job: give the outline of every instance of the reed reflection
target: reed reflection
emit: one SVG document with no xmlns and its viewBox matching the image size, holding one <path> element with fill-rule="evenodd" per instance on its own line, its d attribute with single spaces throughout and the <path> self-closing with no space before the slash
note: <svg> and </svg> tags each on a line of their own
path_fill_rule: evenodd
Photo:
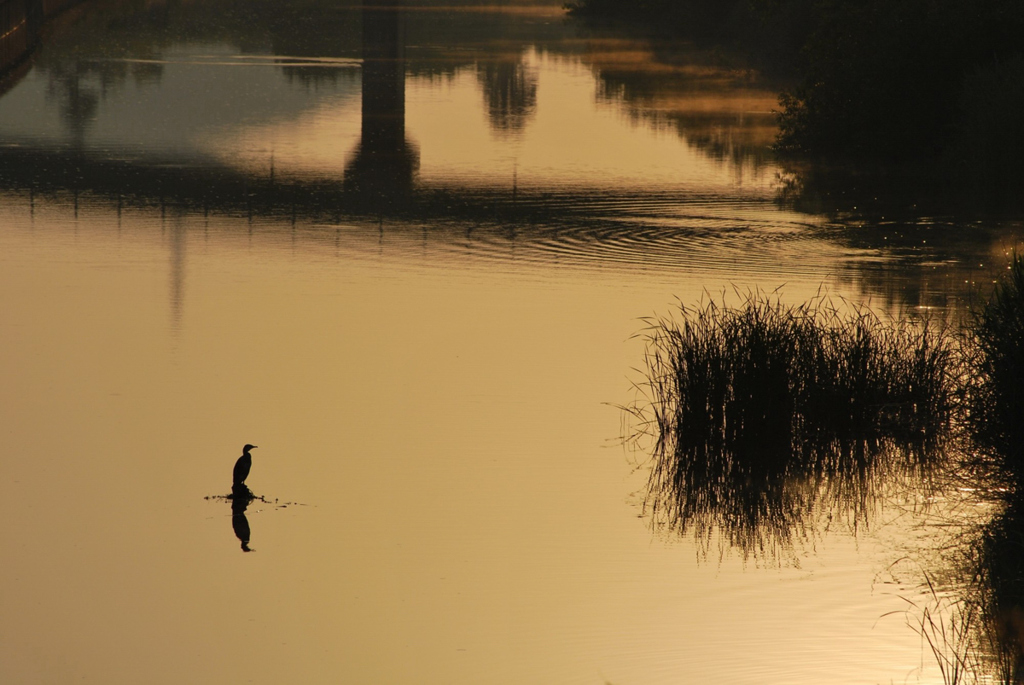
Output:
<svg viewBox="0 0 1024 685">
<path fill-rule="evenodd" d="M 835 520 L 867 521 L 878 497 L 921 490 L 938 504 L 935 530 L 943 533 L 925 548 L 923 559 L 903 558 L 912 564 L 918 594 L 908 593 L 908 621 L 939 666 L 945 683 L 1024 683 L 1024 451 L 1021 447 L 1024 388 L 1024 257 L 1016 257 L 984 307 L 956 334 L 906 320 L 884 321 L 862 309 L 842 313 L 819 302 L 792 307 L 754 293 L 736 308 L 712 301 L 682 310 L 680 320 L 654 320 L 648 335 L 649 398 L 632 409 L 655 439 L 644 507 L 655 524 L 677 534 L 694 536 L 705 553 L 716 540 L 759 558 L 773 558 Z"/>
<path fill-rule="evenodd" d="M 978 582 L 974 594 L 967 597 L 968 607 L 974 602 L 981 611 L 984 621 L 981 644 L 988 661 L 1001 683 L 1024 683 L 1024 499 L 1018 490 L 1000 515 L 987 526 L 981 542 L 978 557 L 981 561 L 975 573 Z"/>
<path fill-rule="evenodd" d="M 896 580 L 907 585 L 918 583 L 921 599 L 908 601 L 907 624 L 921 635 L 929 653 L 945 675 L 944 682 L 954 684 L 988 682 L 1012 685 L 1024 684 L 1024 502 L 1018 482 L 1011 490 L 995 484 L 998 480 L 969 471 L 964 485 L 976 495 L 968 502 L 972 508 L 987 504 L 980 512 L 957 511 L 956 516 L 943 524 L 953 535 L 939 538 L 934 549 L 935 557 L 916 567 L 911 578 L 901 578 L 899 573 L 892 574 Z"/>
<path fill-rule="evenodd" d="M 654 440 L 644 506 L 654 525 L 680 535 L 692 535 L 706 554 L 715 542 L 748 554 L 773 559 L 822 526 L 866 521 L 881 494 L 923 481 L 944 459 L 952 412 L 954 351 L 950 337 L 934 326 L 883 320 L 865 308 L 841 311 L 823 299 L 796 307 L 753 292 L 737 308 L 713 301 L 682 309 L 680 322 L 670 318 L 654 321 L 647 334 L 649 397 L 632 409 Z"/>
<path fill-rule="evenodd" d="M 985 306 L 977 312 L 969 330 L 970 360 L 974 369 L 967 393 L 968 423 L 975 444 L 964 470 L 973 476 L 984 499 L 993 500 L 998 512 L 972 536 L 966 535 L 961 598 L 945 622 L 964 627 L 957 641 L 936 641 L 935 655 L 941 662 L 956 658 L 969 659 L 973 673 L 992 676 L 1004 683 L 1024 683 L 1024 449 L 1022 445 L 1024 409 L 1024 341 L 1020 333 L 1024 328 L 1024 257 L 1015 255 L 1006 274 L 999 280 Z"/>
</svg>

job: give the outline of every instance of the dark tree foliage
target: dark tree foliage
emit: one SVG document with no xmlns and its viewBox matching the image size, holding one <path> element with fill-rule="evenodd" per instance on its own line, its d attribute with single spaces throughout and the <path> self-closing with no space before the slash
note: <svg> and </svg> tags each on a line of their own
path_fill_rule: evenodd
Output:
<svg viewBox="0 0 1024 685">
<path fill-rule="evenodd" d="M 775 62 L 794 66 L 797 85 L 781 94 L 779 150 L 803 155 L 873 159 L 946 158 L 985 165 L 993 158 L 999 165 L 1021 167 L 1022 149 L 1005 150 L 1021 138 L 1015 119 L 991 116 L 991 112 L 1019 112 L 1020 94 L 1011 87 L 1024 83 L 1024 42 L 1024 2 L 1017 0 L 712 0 L 576 0 L 567 6 L 573 13 L 643 21 L 671 31 L 722 33 L 742 29 L 741 41 Z"/>
<path fill-rule="evenodd" d="M 591 18 L 607 18 L 616 20 L 651 24 L 666 32 L 684 35 L 690 38 L 706 37 L 720 39 L 728 32 L 740 27 L 745 27 L 751 14 L 752 4 L 747 0 L 629 0 L 572 0 L 564 5 L 573 15 Z"/>
<path fill-rule="evenodd" d="M 971 330 L 975 349 L 973 385 L 970 389 L 970 418 L 976 442 L 994 455 L 1000 472 L 1010 475 L 1014 484 L 1024 483 L 1024 256 L 1016 254 L 1009 270 L 996 286 L 991 298 L 978 315 Z"/>
<path fill-rule="evenodd" d="M 940 157 L 963 129 L 963 91 L 966 79 L 1011 59 L 1020 49 L 1019 33 L 1024 26 L 1024 3 L 1008 0 L 779 0 L 781 4 L 797 4 L 812 21 L 800 55 L 801 84 L 782 96 L 780 149 L 814 154 L 903 158 L 911 156 Z"/>
</svg>

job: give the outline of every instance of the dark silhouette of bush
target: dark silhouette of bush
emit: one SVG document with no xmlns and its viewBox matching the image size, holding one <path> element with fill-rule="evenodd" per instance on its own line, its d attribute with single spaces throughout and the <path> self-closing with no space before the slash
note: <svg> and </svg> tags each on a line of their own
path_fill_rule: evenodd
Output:
<svg viewBox="0 0 1024 685">
<path fill-rule="evenodd" d="M 1019 112 L 1022 44 L 1019 37 L 1024 33 L 1024 4 L 1016 0 L 730 0 L 720 3 L 709 0 L 575 0 L 566 7 L 577 15 L 631 19 L 681 33 L 722 34 L 741 31 L 740 41 L 761 58 L 770 57 L 773 71 L 788 63 L 799 83 L 780 95 L 778 150 L 805 156 L 885 159 L 936 158 L 1013 170 L 1020 169 L 1024 145 L 1016 123 L 1004 121 L 1004 112 Z"/>
<path fill-rule="evenodd" d="M 1021 114 L 1024 110 L 1024 55 L 1017 55 L 1009 59 L 992 63 L 969 72 L 964 78 L 960 104 L 961 116 L 953 156 L 962 165 L 969 183 L 965 184 L 965 190 L 993 205 L 1006 206 L 1021 202 L 1020 181 L 1024 176 L 1024 128 L 1021 124 Z"/>
<path fill-rule="evenodd" d="M 994 64 L 1012 59 L 1020 50 L 1019 36 L 1024 24 L 1024 4 L 1008 0 L 791 0 L 804 6 L 813 19 L 800 56 L 802 83 L 782 96 L 780 149 L 810 154 L 904 158 L 913 156 L 940 157 L 948 149 L 961 127 L 965 78 Z"/>
<path fill-rule="evenodd" d="M 689 39 L 722 41 L 731 33 L 746 33 L 754 15 L 753 6 L 748 0 L 722 0 L 718 2 L 711 0 L 637 0 L 633 2 L 622 0 L 572 0 L 564 6 L 574 16 L 592 19 L 611 19 L 616 21 L 652 25 L 662 32 L 685 37 Z"/>
<path fill-rule="evenodd" d="M 1007 274 L 996 286 L 991 298 L 977 316 L 970 330 L 973 369 L 972 382 L 968 388 L 970 413 L 969 418 L 976 441 L 989 451 L 999 471 L 1017 487 L 1024 481 L 1024 256 L 1017 254 L 1014 258 Z"/>
</svg>

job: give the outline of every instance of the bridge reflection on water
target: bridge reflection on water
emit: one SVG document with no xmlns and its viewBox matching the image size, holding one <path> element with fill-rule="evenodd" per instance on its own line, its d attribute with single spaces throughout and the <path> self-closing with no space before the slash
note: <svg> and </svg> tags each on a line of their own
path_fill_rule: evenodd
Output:
<svg viewBox="0 0 1024 685">
<path fill-rule="evenodd" d="M 378 228 L 433 241 L 442 253 L 472 243 L 482 255 L 517 248 L 517 258 L 615 268 L 691 270 L 707 259 L 770 273 L 782 259 L 796 270 L 816 273 L 824 253 L 845 252 L 850 271 L 839 275 L 889 304 L 945 306 L 950 283 L 934 284 L 929 262 L 981 263 L 1004 232 L 998 227 L 967 245 L 958 222 L 921 226 L 915 214 L 904 219 L 884 207 L 886 222 L 850 223 L 776 203 L 775 176 L 784 172 L 770 157 L 772 91 L 732 72 L 657 61 L 649 47 L 620 38 L 583 35 L 560 19 L 558 4 L 503 15 L 504 9 L 431 11 L 380 0 L 352 6 L 317 1 L 289 13 L 289 4 L 251 2 L 240 19 L 224 0 L 184 7 L 90 0 L 69 13 L 83 19 L 46 33 L 37 56 L 7 77 L 7 94 L 0 96 L 0 187 L 13 202 L 82 206 L 118 213 L 130 207 L 177 217 L 217 214 L 261 224 L 261 232 L 315 241 L 315 230 L 364 227 L 371 243 Z M 436 122 L 425 132 L 423 102 L 432 107 L 463 81 L 474 87 L 473 103 L 459 90 L 436 118 L 476 107 L 464 120 Z M 29 12 L 22 12 L 5 46 L 31 35 Z M 406 130 L 410 98 L 420 97 L 415 142 Z M 459 128 L 475 116 L 490 123 L 485 136 Z M 184 260 L 186 236 L 174 234 L 172 255 Z M 183 268 L 174 267 L 177 310 L 181 309 Z M 947 280 L 967 284 L 974 276 L 957 270 Z M 36 18 L 59 5 L 34 3 Z M 190 49 L 177 49 L 180 35 L 190 36 Z M 274 150 L 275 135 L 293 148 Z M 577 91 L 567 97 L 565 88 L 575 76 Z M 927 253 L 921 250 L 920 233 L 927 232 Z M 522 150 L 532 155 L 524 171 Z M 29 7 L 11 0 L 2 7 Z"/>
<path fill-rule="evenodd" d="M 73 144 L 69 146 L 9 146 L 0 152 L 0 182 L 9 189 L 21 188 L 44 193 L 64 190 L 116 197 L 119 208 L 124 202 L 165 203 L 230 211 L 245 205 L 246 210 L 288 207 L 292 213 L 349 208 L 357 212 L 364 209 L 377 213 L 393 210 L 411 197 L 419 152 L 405 134 L 405 78 L 404 11 L 387 0 L 369 0 L 361 9 L 362 103 L 361 138 L 344 171 L 342 184 L 328 178 L 320 183 L 281 184 L 280 180 L 255 178 L 238 169 L 207 163 L 186 168 L 143 156 L 130 159 L 88 150 L 84 142 L 86 126 L 95 115 L 95 102 L 90 107 L 82 98 L 95 100 L 76 80 L 67 89 L 65 111 L 69 113 Z M 18 84 L 32 65 L 26 60 L 38 42 L 44 21 L 74 0 L 6 0 L 0 7 L 0 70 L 8 70 L 0 94 Z"/>
<path fill-rule="evenodd" d="M 405 52 L 402 10 L 394 6 L 392 0 L 370 0 L 362 10 L 362 60 L 361 139 L 345 171 L 345 187 L 349 194 L 373 206 L 403 201 L 412 193 L 413 177 L 418 166 L 418 152 L 405 135 Z"/>
<path fill-rule="evenodd" d="M 321 217 L 401 215 L 423 217 L 477 218 L 514 199 L 521 213 L 531 200 L 516 179 L 514 162 L 496 179 L 493 169 L 460 171 L 457 178 L 419 178 L 420 150 L 406 132 L 406 92 L 408 81 L 451 82 L 467 68 L 475 70 L 493 134 L 505 147 L 490 154 L 511 155 L 537 110 L 537 65 L 524 66 L 524 55 L 543 55 L 557 42 L 556 57 L 589 48 L 560 17 L 558 5 L 540 6 L 533 21 L 492 8 L 449 13 L 400 8 L 379 0 L 351 7 L 319 2 L 294 14 L 303 21 L 325 24 L 304 46 L 291 35 L 301 29 L 286 11 L 255 4 L 245 22 L 213 22 L 230 7 L 140 9 L 115 0 L 99 0 L 81 5 L 85 20 L 46 40 L 31 87 L 37 95 L 0 98 L 0 130 L 9 144 L 0 149 L 0 187 L 43 193 L 66 191 L 108 198 L 119 204 L 173 204 L 184 208 L 252 214 Z M 341 147 L 332 130 L 305 144 L 314 153 L 293 155 L 304 166 L 314 157 L 315 171 L 288 172 L 280 154 L 275 165 L 271 126 L 285 117 L 318 116 L 329 107 L 337 119 L 339 107 L 355 73 L 360 74 L 361 120 L 355 145 Z M 578 216 L 594 185 L 575 177 L 584 165 L 542 159 L 546 176 L 532 188 L 546 206 L 527 210 L 547 217 Z M 634 153 L 639 183 L 622 184 L 603 177 L 600 190 L 618 198 L 633 197 L 643 203 L 654 185 L 679 191 L 679 181 L 663 172 L 659 183 L 650 184 L 648 161 Z M 166 34 L 199 31 L 191 40 L 199 52 L 178 52 Z M 453 123 L 441 143 L 445 150 L 473 145 Z M 226 151 L 216 149 L 216 142 L 240 130 L 250 138 Z M 722 121 L 708 119 L 702 108 L 700 124 L 734 138 Z M 701 162 L 740 172 L 747 160 Z M 280 68 L 275 77 L 252 77 L 257 65 Z M 681 83 L 706 110 L 699 83 Z M 608 141 L 595 137 L 584 148 L 600 151 Z M 225 44 L 244 46 L 240 54 L 220 54 Z M 770 173 L 760 149 L 750 159 Z M 555 140 L 543 153 L 554 156 L 563 152 Z M 227 76 L 223 65 L 252 66 Z M 406 57 L 410 26 L 416 56 Z M 206 85 L 182 91 L 182 80 Z M 732 178 L 718 183 L 729 196 Z M 59 115 L 61 130 L 53 130 L 53 114 Z M 254 121 L 265 129 L 243 130 Z M 329 97 L 307 95 L 321 88 Z M 700 180 L 709 174 L 688 171 Z M 603 163 L 616 158 L 610 149 Z M 281 80 L 292 84 L 281 93 Z M 612 55 L 624 51 L 615 43 Z"/>
</svg>

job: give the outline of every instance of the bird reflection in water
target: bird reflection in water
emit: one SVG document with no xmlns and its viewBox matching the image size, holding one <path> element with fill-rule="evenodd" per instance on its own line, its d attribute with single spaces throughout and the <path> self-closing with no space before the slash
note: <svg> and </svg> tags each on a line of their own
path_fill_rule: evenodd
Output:
<svg viewBox="0 0 1024 685">
<path fill-rule="evenodd" d="M 294 506 L 306 506 L 305 504 L 289 501 L 281 501 L 277 498 L 269 499 L 262 495 L 255 495 L 245 483 L 251 470 L 252 462 L 250 451 L 257 446 L 246 444 L 243 448 L 243 452 L 234 465 L 232 475 L 232 486 L 230 494 L 224 495 L 209 495 L 204 499 L 211 500 L 225 500 L 231 502 L 232 522 L 232 528 L 235 535 L 240 542 L 242 551 L 247 552 L 255 551 L 249 545 L 251 534 L 250 525 L 245 512 L 255 500 L 267 505 L 269 509 L 283 509 Z"/>
<path fill-rule="evenodd" d="M 249 546 L 251 531 L 245 512 L 249 504 L 256 498 L 246 485 L 235 485 L 232 489 L 231 499 L 232 517 L 232 527 L 235 534 L 241 543 L 242 552 L 249 552 L 253 551 Z"/>
<path fill-rule="evenodd" d="M 242 455 L 237 459 L 233 469 L 233 478 L 231 498 L 232 504 L 232 527 L 241 544 L 241 549 L 245 552 L 253 551 L 249 548 L 250 534 L 250 527 L 245 512 L 249 504 L 256 498 L 245 482 L 251 470 L 252 463 L 251 450 L 258 447 L 254 445 L 244 444 Z"/>
</svg>

